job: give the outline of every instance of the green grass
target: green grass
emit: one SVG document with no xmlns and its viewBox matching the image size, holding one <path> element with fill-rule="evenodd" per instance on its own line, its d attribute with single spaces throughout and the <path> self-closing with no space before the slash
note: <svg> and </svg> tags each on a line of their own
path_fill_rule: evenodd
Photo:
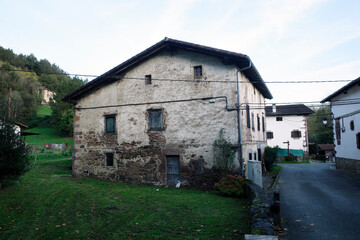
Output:
<svg viewBox="0 0 360 240">
<path fill-rule="evenodd" d="M 277 165 L 273 165 L 271 171 L 273 173 L 276 175 L 280 173 L 278 172 L 280 172 L 282 167 Z"/>
<path fill-rule="evenodd" d="M 49 107 L 47 107 L 42 105 L 40 106 L 39 107 L 37 111 L 37 115 L 40 116 L 51 116 L 52 112 L 52 109 Z"/>
<path fill-rule="evenodd" d="M 53 128 L 44 128 L 38 127 L 40 128 L 34 128 L 25 130 L 25 132 L 41 133 L 42 134 L 37 136 L 35 135 L 26 136 L 25 141 L 31 145 L 36 144 L 43 145 L 47 143 L 67 143 L 73 146 L 73 138 L 71 137 L 61 137 L 61 136 L 57 130 Z"/>
<path fill-rule="evenodd" d="M 100 181 L 88 178 L 71 178 L 71 159 L 67 160 L 47 158 L 49 159 L 39 159 L 30 172 L 23 176 L 17 184 L 9 188 L 0 190 L 0 239 L 222 239 L 243 239 L 243 233 L 250 233 L 250 227 L 248 223 L 250 202 L 243 199 L 222 197 L 214 192 L 205 192 L 180 188 L 181 189 L 150 186 L 142 186 Z"/>
</svg>

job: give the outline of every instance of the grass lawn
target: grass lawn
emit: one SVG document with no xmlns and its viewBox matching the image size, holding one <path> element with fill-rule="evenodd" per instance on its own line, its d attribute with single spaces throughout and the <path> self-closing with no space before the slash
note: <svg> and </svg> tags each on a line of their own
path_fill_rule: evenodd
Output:
<svg viewBox="0 0 360 240">
<path fill-rule="evenodd" d="M 52 114 L 52 110 L 51 108 L 46 106 L 41 105 L 38 107 L 37 114 L 39 116 L 50 116 Z"/>
<path fill-rule="evenodd" d="M 25 132 L 41 133 L 42 134 L 37 136 L 35 135 L 26 136 L 26 142 L 27 142 L 32 145 L 35 144 L 43 145 L 47 143 L 67 143 L 73 146 L 73 138 L 71 137 L 62 137 L 60 136 L 58 131 L 54 128 L 44 128 L 40 127 L 38 128 L 34 128 L 25 130 Z"/>
<path fill-rule="evenodd" d="M 63 159 L 59 156 L 54 158 L 40 158 L 30 172 L 23 176 L 17 184 L 6 189 L 0 189 L 0 239 L 222 239 L 243 239 L 243 233 L 250 233 L 250 227 L 248 223 L 250 202 L 243 199 L 221 197 L 214 192 L 205 192 L 180 188 L 181 189 L 150 186 L 142 186 L 100 181 L 92 179 L 76 178 L 71 178 L 71 159 Z"/>
</svg>

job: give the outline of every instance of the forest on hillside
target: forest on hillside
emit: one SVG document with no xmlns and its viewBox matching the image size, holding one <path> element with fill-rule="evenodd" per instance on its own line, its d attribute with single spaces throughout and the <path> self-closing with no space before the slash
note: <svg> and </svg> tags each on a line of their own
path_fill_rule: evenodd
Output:
<svg viewBox="0 0 360 240">
<path fill-rule="evenodd" d="M 8 117 L 8 108 L 9 90 L 11 87 L 10 119 L 17 122 L 30 125 L 32 128 L 34 124 L 41 122 L 41 116 L 37 116 L 37 110 L 43 100 L 41 92 L 45 88 L 55 92 L 53 99 L 49 104 L 52 110 L 52 114 L 51 119 L 48 119 L 48 123 L 59 130 L 65 135 L 72 135 L 72 130 L 73 114 L 72 105 L 61 101 L 62 97 L 84 84 L 83 80 L 75 77 L 71 77 L 64 71 L 55 64 L 50 63 L 47 59 L 38 60 L 33 54 L 28 55 L 16 54 L 10 49 L 6 49 L 0 46 L 0 113 L 2 118 Z"/>
</svg>

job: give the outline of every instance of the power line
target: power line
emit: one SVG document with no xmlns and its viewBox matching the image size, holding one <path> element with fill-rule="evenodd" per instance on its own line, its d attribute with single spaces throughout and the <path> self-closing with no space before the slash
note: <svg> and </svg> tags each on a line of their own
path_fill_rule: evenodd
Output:
<svg viewBox="0 0 360 240">
<path fill-rule="evenodd" d="M 286 81 L 251 81 L 253 82 L 247 81 L 239 81 L 239 83 L 258 83 L 279 84 L 296 84 L 319 83 L 329 83 L 350 82 L 354 80 L 338 79 L 333 80 L 308 80 Z M 106 76 L 98 75 L 80 74 L 64 73 L 42 72 L 38 73 L 40 74 L 63 75 L 69 76 L 80 77 L 88 77 L 95 78 L 100 77 L 106 79 L 118 79 L 139 80 L 144 81 L 146 77 L 122 77 L 115 75 L 108 75 Z M 226 80 L 206 80 L 196 79 L 198 80 L 190 79 L 182 79 L 160 78 L 152 78 L 152 80 L 156 81 L 185 82 L 193 82 L 197 83 L 201 82 L 210 83 L 208 82 L 219 83 L 236 83 L 237 81 L 225 79 Z M 34 71 L 26 70 L 20 70 L 16 69 L 12 70 L 8 69 L 1 69 L 0 71 L 17 72 L 28 72 L 35 73 Z"/>
</svg>

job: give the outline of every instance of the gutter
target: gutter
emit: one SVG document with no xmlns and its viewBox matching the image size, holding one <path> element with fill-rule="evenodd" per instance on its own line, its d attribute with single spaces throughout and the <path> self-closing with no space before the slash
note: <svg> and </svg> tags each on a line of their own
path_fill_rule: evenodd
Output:
<svg viewBox="0 0 360 240">
<path fill-rule="evenodd" d="M 241 173 L 241 177 L 242 175 L 244 178 L 243 159 L 243 149 L 242 145 L 241 126 L 240 103 L 241 103 L 240 99 L 240 95 L 239 78 L 239 73 L 240 73 L 245 70 L 249 69 L 252 67 L 252 63 L 251 59 L 247 56 L 246 56 L 249 62 L 249 66 L 242 68 L 237 70 L 236 74 L 237 84 L 237 109 L 238 127 L 238 145 L 239 143 L 238 154 L 239 158 L 238 160 L 240 164 Z"/>
</svg>

